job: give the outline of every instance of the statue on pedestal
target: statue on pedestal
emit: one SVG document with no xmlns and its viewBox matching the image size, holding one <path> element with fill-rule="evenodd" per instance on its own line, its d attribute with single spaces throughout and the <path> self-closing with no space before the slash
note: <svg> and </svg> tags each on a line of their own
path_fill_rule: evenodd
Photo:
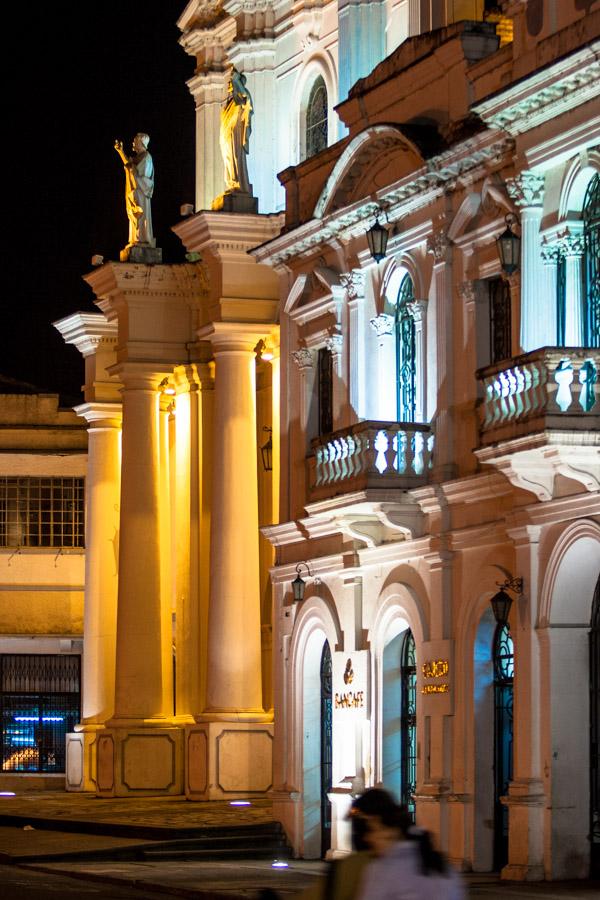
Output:
<svg viewBox="0 0 600 900">
<path fill-rule="evenodd" d="M 229 80 L 227 97 L 221 109 L 220 122 L 220 146 L 224 165 L 225 193 L 213 201 L 212 208 L 241 212 L 257 212 L 257 200 L 253 196 L 247 168 L 247 159 L 253 112 L 253 103 L 251 95 L 246 85 L 246 76 L 233 67 Z"/>
<path fill-rule="evenodd" d="M 126 209 L 129 222 L 129 242 L 120 255 L 122 261 L 146 262 L 153 263 L 161 261 L 161 250 L 157 249 L 152 228 L 151 203 L 154 186 L 154 170 L 152 158 L 148 150 L 150 138 L 146 133 L 137 133 L 133 140 L 132 156 L 127 156 L 123 150 L 123 143 L 116 139 L 114 146 L 124 164 L 126 184 L 125 189 Z"/>
</svg>

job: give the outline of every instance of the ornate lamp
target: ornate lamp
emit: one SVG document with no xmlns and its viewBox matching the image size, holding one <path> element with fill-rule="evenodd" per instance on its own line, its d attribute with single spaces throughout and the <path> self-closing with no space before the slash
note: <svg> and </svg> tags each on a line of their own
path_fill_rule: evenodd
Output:
<svg viewBox="0 0 600 900">
<path fill-rule="evenodd" d="M 266 442 L 260 449 L 262 460 L 263 468 L 265 472 L 272 471 L 272 449 L 273 445 L 272 440 L 272 428 L 268 426 L 263 426 L 263 431 L 270 433 Z"/>
<path fill-rule="evenodd" d="M 510 611 L 513 602 L 512 597 L 505 591 L 510 590 L 516 593 L 520 596 L 523 590 L 523 577 L 508 578 L 504 583 L 497 585 L 501 588 L 491 599 L 490 601 L 495 619 L 498 625 L 502 626 L 508 623 Z"/>
<path fill-rule="evenodd" d="M 385 258 L 389 234 L 388 229 L 381 225 L 378 218 L 381 214 L 380 210 L 376 215 L 374 224 L 366 233 L 367 241 L 370 253 L 373 259 L 378 263 Z"/>
<path fill-rule="evenodd" d="M 292 582 L 293 598 L 295 602 L 302 602 L 304 598 L 306 583 L 301 577 L 300 573 L 302 566 L 304 566 L 309 576 L 311 575 L 309 567 L 307 563 L 301 562 L 296 567 L 297 576 Z"/>
<path fill-rule="evenodd" d="M 515 214 L 509 213 L 505 218 L 507 227 L 496 240 L 498 253 L 503 271 L 506 275 L 510 275 L 516 271 L 519 267 L 520 261 L 520 252 L 521 240 L 519 236 L 513 231 L 512 227 L 517 221 Z"/>
</svg>

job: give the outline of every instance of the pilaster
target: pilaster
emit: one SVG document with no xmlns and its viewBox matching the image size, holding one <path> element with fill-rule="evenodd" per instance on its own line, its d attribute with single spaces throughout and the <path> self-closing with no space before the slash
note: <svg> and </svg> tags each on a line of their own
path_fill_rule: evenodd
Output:
<svg viewBox="0 0 600 900">
<path fill-rule="evenodd" d="M 427 252 L 433 255 L 433 277 L 435 288 L 436 316 L 436 336 L 437 398 L 435 428 L 435 461 L 434 474 L 437 479 L 442 481 L 454 476 L 456 471 L 454 436 L 454 390 L 449 363 L 453 354 L 453 308 L 452 285 L 452 254 L 451 243 L 444 228 L 438 228 L 427 241 Z"/>
</svg>

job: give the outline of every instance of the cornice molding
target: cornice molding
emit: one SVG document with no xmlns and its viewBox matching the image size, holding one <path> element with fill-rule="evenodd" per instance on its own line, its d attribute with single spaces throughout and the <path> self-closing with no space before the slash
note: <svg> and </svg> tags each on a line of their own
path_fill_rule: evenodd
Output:
<svg viewBox="0 0 600 900">
<path fill-rule="evenodd" d="M 594 41 L 587 46 L 515 83 L 472 107 L 487 125 L 500 129 L 514 136 L 529 131 L 550 120 L 598 96 L 598 81 L 600 77 L 600 41 Z"/>
</svg>

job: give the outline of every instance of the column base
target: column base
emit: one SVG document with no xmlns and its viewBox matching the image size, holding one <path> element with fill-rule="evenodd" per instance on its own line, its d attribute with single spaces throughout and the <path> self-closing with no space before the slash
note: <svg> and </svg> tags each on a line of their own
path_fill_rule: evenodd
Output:
<svg viewBox="0 0 600 900">
<path fill-rule="evenodd" d="M 217 721 L 200 723 L 185 728 L 185 768 L 186 776 L 185 793 L 188 800 L 231 800 L 248 798 L 266 793 L 271 788 L 272 776 L 272 758 L 273 724 L 266 722 L 247 722 Z"/>
<path fill-rule="evenodd" d="M 516 865 L 510 864 L 502 868 L 500 875 L 501 880 L 512 881 L 541 881 L 545 880 L 545 875 L 543 866 L 539 865 Z"/>
<path fill-rule="evenodd" d="M 109 797 L 175 795 L 183 794 L 183 729 L 171 727 L 154 728 L 130 726 L 126 728 L 106 728 L 97 738 L 97 764 L 96 791 L 98 796 Z"/>
<path fill-rule="evenodd" d="M 73 733 L 66 733 L 66 755 L 65 790 L 69 792 L 96 792 L 97 740 L 99 733 L 104 731 L 104 726 L 99 725 L 95 728 L 91 728 Z"/>
</svg>

